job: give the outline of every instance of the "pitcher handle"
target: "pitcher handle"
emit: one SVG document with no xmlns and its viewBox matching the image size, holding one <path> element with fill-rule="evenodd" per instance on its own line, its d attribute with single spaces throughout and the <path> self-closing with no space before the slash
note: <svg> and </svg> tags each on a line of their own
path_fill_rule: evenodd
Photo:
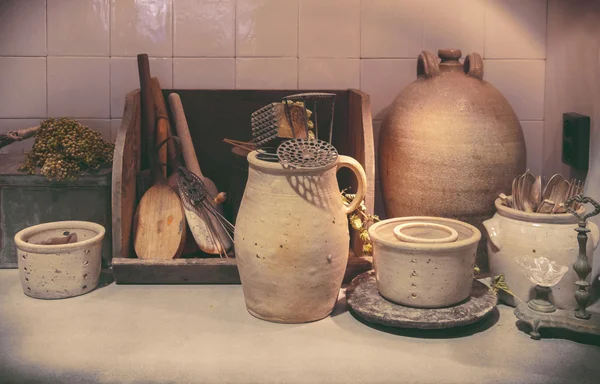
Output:
<svg viewBox="0 0 600 384">
<path fill-rule="evenodd" d="M 342 155 L 339 155 L 338 160 L 337 171 L 341 168 L 348 168 L 353 171 L 356 176 L 358 180 L 358 186 L 356 196 L 348 206 L 344 205 L 343 208 L 346 215 L 356 210 L 365 197 L 365 193 L 367 184 L 367 180 L 365 172 L 362 166 L 358 161 L 351 157 Z"/>
</svg>

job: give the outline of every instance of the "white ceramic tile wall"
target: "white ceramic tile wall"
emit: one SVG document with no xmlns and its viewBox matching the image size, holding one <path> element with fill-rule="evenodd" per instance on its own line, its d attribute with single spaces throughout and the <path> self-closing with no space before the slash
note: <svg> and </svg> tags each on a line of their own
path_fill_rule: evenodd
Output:
<svg viewBox="0 0 600 384">
<path fill-rule="evenodd" d="M 0 56 L 46 56 L 46 4 L 45 0 L 2 0 L 0 3 Z"/>
<path fill-rule="evenodd" d="M 129 92 L 139 87 L 139 80 L 136 57 L 110 57 L 110 97 L 111 101 L 110 114 L 110 118 L 121 118 L 123 113 L 125 95 Z M 171 58 L 149 58 L 150 71 L 153 77 L 157 77 L 162 88 L 172 88 L 173 78 L 173 66 Z"/>
<path fill-rule="evenodd" d="M 237 0 L 236 17 L 236 56 L 241 57 L 297 57 L 298 49 L 298 0 Z"/>
<path fill-rule="evenodd" d="M 83 1 L 79 0 L 47 0 L 47 35 L 48 55 L 55 56 L 108 56 L 110 52 L 109 32 L 110 28 L 110 0 Z"/>
<path fill-rule="evenodd" d="M 164 88 L 246 89 L 255 88 L 299 89 L 316 88 L 360 88 L 371 95 L 373 115 L 377 125 L 402 87 L 416 78 L 416 57 L 423 48 L 432 51 L 445 47 L 461 48 L 464 54 L 477 51 L 485 58 L 485 78 L 503 92 L 519 116 L 527 139 L 530 168 L 542 170 L 542 150 L 546 29 L 546 0 L 179 0 L 0 0 L 0 130 L 27 126 L 41 118 L 66 114 L 81 118 L 114 140 L 120 124 L 125 94 L 138 86 L 135 56 L 143 52 L 150 54 L 151 71 Z M 24 144 L 4 150 L 23 150 Z"/>
<path fill-rule="evenodd" d="M 235 58 L 175 58 L 173 61 L 173 88 L 178 89 L 234 89 L 235 85 Z"/>
<path fill-rule="evenodd" d="M 174 5 L 174 31 L 173 54 L 177 57 L 233 57 L 235 53 L 235 0 L 175 0 Z"/>
<path fill-rule="evenodd" d="M 48 116 L 68 116 L 76 118 L 110 118 L 110 74 L 108 57 L 47 57 L 47 78 Z"/>
</svg>

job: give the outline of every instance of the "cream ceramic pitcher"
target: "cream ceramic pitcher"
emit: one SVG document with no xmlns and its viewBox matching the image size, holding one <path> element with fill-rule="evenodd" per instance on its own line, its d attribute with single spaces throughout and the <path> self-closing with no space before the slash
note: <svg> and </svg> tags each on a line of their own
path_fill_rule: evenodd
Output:
<svg viewBox="0 0 600 384">
<path fill-rule="evenodd" d="M 235 237 L 235 252 L 248 312 L 264 320 L 286 323 L 303 323 L 321 319 L 329 315 L 334 307 L 346 268 L 349 249 L 348 213 L 354 211 L 363 199 L 366 188 L 366 175 L 361 165 L 353 158 L 339 155 L 335 162 L 318 168 L 302 169 L 285 167 L 277 162 L 267 162 L 257 158 L 257 152 L 252 152 L 248 155 L 249 169 L 248 179 L 236 221 Z M 358 188 L 355 200 L 348 206 L 343 205 L 336 177 L 337 170 L 343 167 L 351 169 L 358 177 Z"/>
</svg>

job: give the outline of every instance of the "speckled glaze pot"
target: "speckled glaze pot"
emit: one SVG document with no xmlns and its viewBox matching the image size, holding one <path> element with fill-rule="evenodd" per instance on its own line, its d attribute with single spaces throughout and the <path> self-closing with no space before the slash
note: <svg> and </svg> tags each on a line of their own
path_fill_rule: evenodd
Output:
<svg viewBox="0 0 600 384">
<path fill-rule="evenodd" d="M 528 213 L 503 206 L 498 198 L 495 204 L 497 212 L 493 217 L 483 223 L 485 227 L 489 240 L 487 245 L 491 272 L 494 276 L 503 274 L 510 289 L 522 300 L 526 302 L 530 299 L 535 298 L 534 284 L 529 280 L 515 260 L 517 256 L 528 256 L 533 257 L 542 256 L 554 261 L 558 264 L 569 267 L 569 271 L 565 274 L 558 284 L 552 287 L 551 300 L 556 307 L 562 309 L 572 309 L 577 305 L 574 295 L 576 289 L 575 282 L 578 278 L 572 266 L 577 258 L 579 247 L 576 235 L 577 219 L 570 213 L 558 214 Z M 588 228 L 592 231 L 588 234 L 587 251 L 589 266 L 593 264 L 593 253 L 599 242 L 599 231 L 597 225 L 588 219 Z M 499 299 L 509 305 L 514 306 L 519 303 L 511 296 L 499 291 Z M 590 282 L 593 276 L 588 276 Z"/>
<path fill-rule="evenodd" d="M 440 49 L 438 53 L 441 60 L 441 64 L 432 53 L 425 51 L 419 55 L 417 65 L 417 80 L 410 84 L 398 95 L 382 125 L 379 146 L 379 160 L 380 179 L 385 210 L 388 217 L 422 215 L 452 218 L 472 224 L 481 230 L 481 223 L 492 216 L 494 212 L 493 203 L 498 194 L 511 188 L 512 179 L 525 171 L 526 155 L 523 133 L 517 117 L 505 97 L 490 84 L 483 80 L 483 62 L 479 54 L 473 53 L 465 58 L 464 65 L 459 62 L 462 52 L 456 49 Z M 477 265 L 483 270 L 487 270 L 484 241 L 479 244 Z"/>
<path fill-rule="evenodd" d="M 302 323 L 319 320 L 329 315 L 334 308 L 346 268 L 349 248 L 348 213 L 354 211 L 363 198 L 366 185 L 366 176 L 362 167 L 356 160 L 346 156 L 338 156 L 337 161 L 329 165 L 312 169 L 300 169 L 284 168 L 279 162 L 268 162 L 258 159 L 254 151 L 248 155 L 249 170 L 247 182 L 237 218 L 234 237 L 236 258 L 247 308 L 251 314 L 263 320 L 285 323 Z M 342 167 L 350 168 L 358 177 L 358 194 L 350 206 L 344 206 L 335 174 Z"/>
<path fill-rule="evenodd" d="M 105 231 L 104 227 L 95 223 L 80 221 L 63 221 L 40 224 L 25 229 L 14 235 L 18 253 L 18 265 L 22 288 L 25 294 L 32 297 L 42 299 L 55 299 L 66 298 L 80 295 L 90 292 L 97 287 L 101 268 L 101 249 Z M 64 236 L 64 232 L 77 233 L 77 242 L 66 244 L 44 245 L 40 244 L 44 239 Z"/>
<path fill-rule="evenodd" d="M 373 252 L 374 266 L 379 293 L 388 300 L 405 306 L 423 308 L 439 308 L 451 306 L 468 298 L 471 294 L 477 245 L 481 237 L 480 231 L 472 225 L 455 220 L 435 217 L 406 217 L 384 220 L 372 225 L 368 231 L 373 244 Z"/>
</svg>

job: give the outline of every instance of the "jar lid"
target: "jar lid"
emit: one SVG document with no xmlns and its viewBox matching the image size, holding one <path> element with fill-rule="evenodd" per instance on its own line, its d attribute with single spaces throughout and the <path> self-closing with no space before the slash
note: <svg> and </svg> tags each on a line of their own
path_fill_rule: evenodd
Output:
<svg viewBox="0 0 600 384">
<path fill-rule="evenodd" d="M 438 217 L 420 216 L 413 217 L 402 217 L 383 220 L 372 225 L 368 230 L 370 237 L 374 244 L 401 249 L 410 249 L 417 250 L 446 248 L 447 249 L 464 247 L 479 241 L 481 237 L 480 231 L 475 227 L 467 223 L 457 220 Z"/>
<path fill-rule="evenodd" d="M 447 243 L 456 241 L 458 238 L 458 232 L 452 227 L 442 224 L 430 222 L 409 222 L 395 226 L 393 232 L 397 239 L 405 242 L 416 243 L 427 243 L 432 244 Z"/>
</svg>

